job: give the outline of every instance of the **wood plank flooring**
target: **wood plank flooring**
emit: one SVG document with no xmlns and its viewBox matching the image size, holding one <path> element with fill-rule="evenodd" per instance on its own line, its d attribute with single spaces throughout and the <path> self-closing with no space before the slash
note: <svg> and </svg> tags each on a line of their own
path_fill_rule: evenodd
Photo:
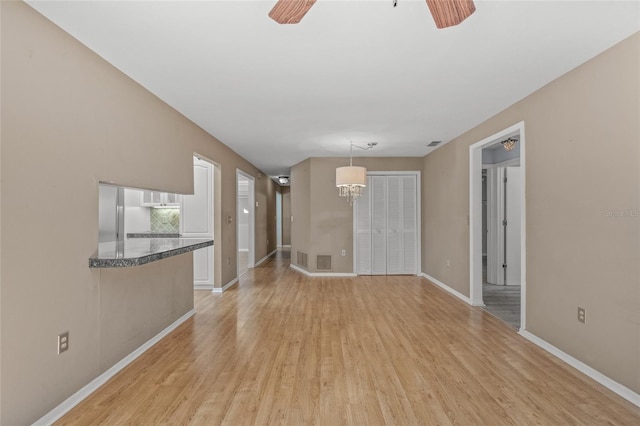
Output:
<svg viewBox="0 0 640 426">
<path fill-rule="evenodd" d="M 640 424 L 640 413 L 636 407 L 519 336 L 516 331 L 479 308 L 470 307 L 420 277 L 309 278 L 288 268 L 288 256 L 280 254 L 245 274 L 238 284 L 222 294 L 199 292 L 196 297 L 196 315 L 166 337 L 59 421 L 63 425 L 177 425 L 384 425 L 557 425 Z"/>
</svg>

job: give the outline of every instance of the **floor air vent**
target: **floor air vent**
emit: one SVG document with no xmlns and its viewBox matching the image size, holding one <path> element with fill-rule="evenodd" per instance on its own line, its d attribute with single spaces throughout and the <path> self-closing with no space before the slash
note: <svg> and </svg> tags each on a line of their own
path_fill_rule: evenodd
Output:
<svg viewBox="0 0 640 426">
<path fill-rule="evenodd" d="M 319 271 L 331 271 L 332 269 L 332 256 L 330 255 L 317 255 L 317 262 L 316 269 Z"/>
<path fill-rule="evenodd" d="M 306 268 L 308 267 L 307 254 L 299 251 L 297 253 L 297 262 L 296 262 L 298 265 L 303 267 Z"/>
</svg>

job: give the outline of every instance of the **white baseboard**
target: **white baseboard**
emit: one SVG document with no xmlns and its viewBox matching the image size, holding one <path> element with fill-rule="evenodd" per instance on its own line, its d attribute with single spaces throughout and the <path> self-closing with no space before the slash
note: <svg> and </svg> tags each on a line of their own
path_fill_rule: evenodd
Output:
<svg viewBox="0 0 640 426">
<path fill-rule="evenodd" d="M 195 314 L 195 310 L 192 309 L 179 318 L 155 336 L 143 344 L 106 371 L 76 392 L 44 416 L 35 422 L 32 426 L 40 426 L 51 425 L 90 395 L 110 379 L 176 328 Z"/>
<path fill-rule="evenodd" d="M 256 262 L 254 267 L 256 267 L 258 266 L 265 261 L 270 257 L 278 251 L 276 250 L 274 250 Z"/>
<path fill-rule="evenodd" d="M 291 248 L 291 245 L 281 245 L 283 246 L 279 246 L 282 248 Z"/>
<path fill-rule="evenodd" d="M 308 276 L 313 277 L 357 277 L 357 274 L 353 273 L 335 273 L 331 272 L 325 273 L 313 273 L 306 270 L 296 265 L 290 264 L 290 268 L 291 268 Z"/>
<path fill-rule="evenodd" d="M 214 288 L 212 284 L 194 284 L 194 290 L 202 290 L 213 291 Z"/>
<path fill-rule="evenodd" d="M 623 398 L 640 407 L 640 395 L 632 390 L 613 380 L 549 343 L 533 334 L 525 330 L 520 330 L 519 334 L 528 340 L 555 356 L 568 364 L 587 376 L 606 387 Z"/>
<path fill-rule="evenodd" d="M 429 281 L 458 298 L 470 305 L 472 305 L 470 298 L 460 293 L 454 289 L 448 286 L 431 276 L 423 272 L 418 275 L 425 278 Z"/>
<path fill-rule="evenodd" d="M 239 281 L 239 278 L 236 277 L 231 281 L 224 285 L 223 287 L 219 288 L 213 288 L 212 292 L 215 293 L 221 293 L 228 289 L 230 287 L 235 284 Z"/>
</svg>

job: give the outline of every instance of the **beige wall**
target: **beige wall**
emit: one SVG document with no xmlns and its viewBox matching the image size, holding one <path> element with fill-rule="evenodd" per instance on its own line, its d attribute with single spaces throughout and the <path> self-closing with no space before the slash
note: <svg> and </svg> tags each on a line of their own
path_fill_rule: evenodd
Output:
<svg viewBox="0 0 640 426">
<path fill-rule="evenodd" d="M 469 295 L 469 171 L 469 146 L 520 121 L 525 121 L 526 150 L 527 330 L 634 391 L 640 393 L 640 219 L 637 215 L 640 203 L 640 34 L 635 35 L 544 87 L 516 104 L 425 157 L 423 181 L 423 271 L 465 295 Z M 587 324 L 577 323 L 577 306 L 586 307 Z M 623 217 L 609 217 L 606 211 L 623 212 Z M 447 259 L 451 260 L 451 268 L 444 266 Z"/>
<path fill-rule="evenodd" d="M 310 243 L 310 238 L 311 214 L 310 209 L 311 189 L 310 170 L 311 158 L 292 166 L 291 171 L 290 198 L 291 206 L 291 215 L 294 221 L 290 222 L 291 230 L 291 263 L 295 264 L 298 251 L 308 254 Z"/>
<path fill-rule="evenodd" d="M 296 179 L 308 179 L 308 193 L 302 193 L 292 177 L 291 195 L 292 199 L 292 208 L 299 208 L 295 203 L 299 201 L 309 207 L 304 212 L 308 213 L 308 238 L 305 242 L 296 231 L 292 231 L 292 262 L 295 263 L 295 251 L 306 249 L 308 254 L 308 271 L 316 272 L 316 255 L 331 255 L 333 260 L 333 272 L 346 273 L 353 272 L 353 210 L 346 199 L 339 196 L 336 186 L 335 177 L 335 168 L 349 164 L 347 158 L 311 158 L 293 167 L 291 171 L 296 173 Z M 395 157 L 377 158 L 354 158 L 353 164 L 365 167 L 370 171 L 421 171 L 423 163 L 422 158 Z M 346 250 L 346 256 L 341 255 L 342 249 Z M 295 221 L 299 219 L 294 211 Z M 294 230 L 298 229 L 294 220 Z M 300 214 L 304 214 L 301 208 Z"/>
<path fill-rule="evenodd" d="M 147 340 L 190 309 L 192 285 L 190 254 L 136 268 L 108 271 L 88 268 L 88 258 L 96 251 L 98 231 L 98 181 L 109 181 L 120 185 L 184 193 L 193 192 L 192 157 L 194 151 L 220 164 L 221 216 L 236 217 L 235 186 L 237 167 L 256 177 L 256 199 L 262 200 L 256 215 L 256 259 L 262 258 L 275 243 L 275 223 L 268 213 L 272 208 L 275 184 L 266 178 L 259 179 L 257 169 L 23 3 L 1 1 L 1 164 L 1 307 L 1 387 L 5 389 L 1 403 L 1 424 L 24 424 L 33 422 L 108 368 L 124 354 Z M 225 261 L 217 271 L 223 285 L 236 277 L 235 223 L 223 221 L 215 242 Z M 70 331 L 70 350 L 61 355 L 56 355 L 56 335 Z"/>
<path fill-rule="evenodd" d="M 143 265 L 139 267 L 105 269 L 100 271 L 99 306 L 99 347 L 109 349 L 100 351 L 99 362 L 100 374 L 105 371 L 136 349 L 143 343 L 154 337 L 158 332 L 193 308 L 193 253 L 172 257 L 164 260 Z M 83 343 L 74 339 L 72 343 L 74 347 Z"/>
<path fill-rule="evenodd" d="M 276 237 L 276 222 L 275 217 L 276 213 L 275 202 L 275 195 L 277 184 L 267 176 L 260 172 L 255 181 L 255 201 L 259 204 L 255 208 L 255 218 L 256 222 L 255 229 L 255 262 L 257 262 L 276 249 L 277 244 Z"/>
</svg>

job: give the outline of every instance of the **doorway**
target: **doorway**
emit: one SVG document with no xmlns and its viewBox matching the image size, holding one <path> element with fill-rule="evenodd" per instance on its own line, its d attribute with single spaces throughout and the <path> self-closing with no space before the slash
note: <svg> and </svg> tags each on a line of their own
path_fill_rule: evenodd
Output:
<svg viewBox="0 0 640 426">
<path fill-rule="evenodd" d="M 254 256 L 254 249 L 255 205 L 254 178 L 250 175 L 237 169 L 237 213 L 236 224 L 237 258 L 237 277 L 241 276 L 254 266 L 255 261 Z"/>
<path fill-rule="evenodd" d="M 524 123 L 522 122 L 470 146 L 470 296 L 472 305 L 480 306 L 519 330 L 525 330 L 526 266 L 525 203 L 525 152 Z M 515 146 L 510 150 L 505 149 L 503 142 L 509 139 L 516 141 Z"/>
<path fill-rule="evenodd" d="M 276 230 L 277 248 L 281 248 L 283 244 L 282 241 L 282 225 L 283 225 L 282 221 L 283 216 L 282 215 L 282 195 L 280 191 L 276 191 Z"/>
</svg>

